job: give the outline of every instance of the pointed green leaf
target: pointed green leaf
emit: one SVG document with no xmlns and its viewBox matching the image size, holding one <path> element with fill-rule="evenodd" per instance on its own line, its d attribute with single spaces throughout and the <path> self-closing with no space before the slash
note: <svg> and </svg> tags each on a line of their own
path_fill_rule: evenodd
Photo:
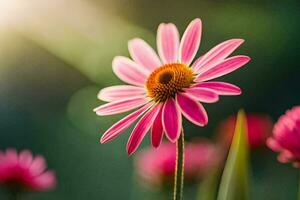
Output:
<svg viewBox="0 0 300 200">
<path fill-rule="evenodd" d="M 249 200 L 248 170 L 248 162 L 249 158 L 248 153 L 247 128 L 247 124 L 245 114 L 243 110 L 240 110 L 238 114 L 236 124 L 235 131 L 234 135 L 225 166 L 222 177 L 219 189 L 218 200 Z"/>
<path fill-rule="evenodd" d="M 218 184 L 220 173 L 221 175 L 221 170 L 219 166 L 216 167 L 209 171 L 211 172 L 204 178 L 204 179 L 201 183 L 199 188 L 198 191 L 196 200 L 215 200 L 217 195 Z"/>
</svg>

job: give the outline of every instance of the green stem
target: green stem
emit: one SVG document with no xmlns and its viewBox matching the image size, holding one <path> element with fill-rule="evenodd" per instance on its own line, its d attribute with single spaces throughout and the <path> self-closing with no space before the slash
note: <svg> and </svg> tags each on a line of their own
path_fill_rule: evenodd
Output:
<svg viewBox="0 0 300 200">
<path fill-rule="evenodd" d="M 176 200 L 182 200 L 183 198 L 184 177 L 184 138 L 184 134 L 183 130 L 182 130 L 179 138 L 176 144 L 176 162 L 174 180 L 174 194 L 173 199 Z"/>
</svg>

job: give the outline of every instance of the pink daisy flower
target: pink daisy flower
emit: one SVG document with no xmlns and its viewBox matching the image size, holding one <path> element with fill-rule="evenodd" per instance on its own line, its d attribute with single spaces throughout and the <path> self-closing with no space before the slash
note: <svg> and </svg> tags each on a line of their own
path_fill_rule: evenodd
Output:
<svg viewBox="0 0 300 200">
<path fill-rule="evenodd" d="M 150 148 L 145 149 L 138 153 L 135 159 L 135 165 L 137 174 L 146 185 L 157 186 L 168 185 L 172 183 L 174 178 L 176 157 L 176 145 L 172 143 L 168 143 L 164 142 L 158 149 Z M 207 173 L 211 169 L 219 164 L 221 160 L 222 155 L 217 146 L 214 144 L 204 140 L 195 141 L 187 144 L 185 151 L 185 181 L 190 182 L 201 180 Z"/>
<path fill-rule="evenodd" d="M 294 167 L 300 168 L 300 106 L 297 106 L 289 110 L 285 114 L 281 116 L 275 125 L 273 131 L 273 136 L 267 139 L 267 145 L 274 151 L 279 153 L 278 160 L 283 163 L 292 162 Z"/>
<path fill-rule="evenodd" d="M 100 142 L 105 143 L 115 138 L 123 131 L 140 118 L 133 130 L 127 144 L 127 151 L 130 156 L 138 147 L 147 132 L 151 129 L 151 139 L 153 147 L 158 147 L 161 142 L 164 133 L 171 142 L 176 142 L 180 135 L 182 128 L 182 115 L 193 123 L 199 126 L 205 126 L 208 122 L 208 117 L 202 103 L 212 103 L 218 101 L 219 95 L 238 95 L 242 92 L 239 87 L 228 83 L 209 80 L 225 75 L 239 68 L 251 60 L 248 56 L 240 55 L 234 56 L 227 58 L 236 48 L 242 44 L 244 40 L 240 39 L 232 39 L 224 42 L 216 46 L 192 63 L 199 47 L 201 38 L 202 24 L 200 19 L 195 19 L 189 24 L 180 41 L 178 30 L 174 24 L 160 24 L 157 33 L 157 46 L 159 57 L 155 52 L 144 40 L 137 38 L 130 40 L 128 44 L 129 51 L 132 59 L 126 57 L 120 56 L 115 57 L 112 64 L 114 73 L 123 81 L 131 85 L 121 85 L 108 87 L 103 89 L 98 93 L 98 99 L 109 102 L 94 109 L 99 116 L 111 115 L 137 109 L 137 110 L 122 119 L 116 123 L 103 134 Z"/>
<path fill-rule="evenodd" d="M 251 113 L 246 115 L 247 123 L 248 141 L 251 148 L 254 149 L 265 146 L 266 141 L 268 137 L 272 134 L 273 123 L 269 116 L 262 114 Z M 231 116 L 221 123 L 218 128 L 218 133 L 222 143 L 227 146 L 230 146 L 233 137 L 236 121 L 236 116 Z"/>
<path fill-rule="evenodd" d="M 50 171 L 46 171 L 46 164 L 45 159 L 41 156 L 37 156 L 34 158 L 30 151 L 26 150 L 21 151 L 19 155 L 17 153 L 15 149 L 8 149 L 4 152 L 0 151 L 0 185 L 3 185 L 15 192 L 28 191 L 26 190 L 41 191 L 48 190 L 54 188 L 56 182 L 56 178 L 54 172 Z"/>
</svg>

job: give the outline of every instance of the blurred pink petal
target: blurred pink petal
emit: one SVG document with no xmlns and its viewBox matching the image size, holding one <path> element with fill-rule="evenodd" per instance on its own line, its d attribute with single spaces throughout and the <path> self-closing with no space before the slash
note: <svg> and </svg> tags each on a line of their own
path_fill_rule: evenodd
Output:
<svg viewBox="0 0 300 200">
<path fill-rule="evenodd" d="M 171 23 L 167 24 L 163 23 L 159 25 L 157 33 L 157 46 L 158 52 L 164 64 L 165 63 L 170 63 L 177 62 L 178 60 L 179 39 L 179 34 L 177 29 L 175 25 Z"/>
<path fill-rule="evenodd" d="M 202 29 L 202 23 L 200 19 L 198 18 L 196 18 L 189 24 L 182 37 L 180 44 L 179 51 L 180 62 L 188 65 L 191 63 L 195 56 L 197 52 L 200 45 Z"/>
<path fill-rule="evenodd" d="M 46 162 L 43 156 L 37 155 L 33 160 L 32 165 L 31 163 L 30 170 L 31 170 L 33 175 L 35 176 L 39 175 L 43 172 L 45 171 L 46 167 Z"/>
<path fill-rule="evenodd" d="M 35 187 L 38 188 L 40 189 L 38 190 L 42 190 L 53 189 L 55 187 L 56 183 L 56 178 L 55 173 L 51 171 L 48 171 L 38 176 L 34 177 L 34 181 L 36 182 Z"/>
<path fill-rule="evenodd" d="M 129 155 L 130 155 L 135 152 L 142 140 L 150 128 L 154 121 L 156 117 L 160 110 L 161 106 L 162 105 L 159 104 L 155 105 L 142 117 L 133 130 L 127 144 L 127 151 Z"/>
<path fill-rule="evenodd" d="M 138 38 L 136 38 L 129 41 L 128 44 L 129 51 L 131 56 L 135 62 L 145 67 L 150 72 L 162 65 L 160 59 L 152 48 L 152 47 L 143 40 Z"/>
<path fill-rule="evenodd" d="M 207 124 L 208 123 L 208 119 L 207 114 L 204 108 L 201 103 L 198 102 L 184 94 L 178 94 L 176 99 L 181 110 L 184 116 L 190 121 L 195 124 L 199 126 L 203 126 Z"/>
<path fill-rule="evenodd" d="M 54 188 L 56 184 L 56 178 L 54 173 L 49 171 L 45 171 L 46 167 L 46 164 L 42 156 L 38 156 L 34 158 L 33 157 L 31 152 L 27 150 L 24 150 L 18 155 L 15 149 L 8 149 L 6 152 L 1 154 L 0 165 L 0 185 L 4 185 L 13 191 L 24 191 L 28 190 L 39 191 L 49 190 Z"/>
<path fill-rule="evenodd" d="M 241 94 L 241 89 L 238 87 L 232 84 L 224 82 L 201 82 L 203 83 L 198 83 L 192 86 L 195 88 L 206 88 L 210 89 L 214 91 L 219 95 L 237 95 Z"/>
<path fill-rule="evenodd" d="M 168 139 L 172 142 L 176 142 L 180 135 L 182 126 L 182 119 L 180 111 L 178 106 L 174 100 L 175 99 L 170 99 L 165 102 L 162 113 L 162 122 L 164 130 Z"/>
<path fill-rule="evenodd" d="M 31 152 L 27 150 L 24 150 L 20 152 L 19 157 L 19 164 L 26 168 L 27 168 L 32 164 L 33 158 Z"/>
<path fill-rule="evenodd" d="M 255 149 L 266 146 L 265 145 L 265 143 L 267 139 L 271 133 L 273 125 L 272 121 L 269 116 L 268 116 L 264 114 L 253 113 L 249 113 L 247 114 L 246 115 L 247 125 L 248 139 L 249 145 L 251 149 Z M 218 127 L 218 132 L 221 142 L 226 146 L 230 146 L 234 132 L 236 120 L 236 116 L 231 116 L 224 120 Z"/>
<path fill-rule="evenodd" d="M 147 148 L 139 152 L 135 158 L 135 168 L 137 173 L 143 182 L 144 183 L 153 187 L 157 187 L 173 183 L 174 174 L 175 170 L 176 150 L 176 145 L 172 143 L 167 143 L 165 142 L 160 145 L 160 148 L 156 149 L 152 148 Z M 185 153 L 185 181 L 190 183 L 199 181 L 214 167 L 216 167 L 220 162 L 222 158 L 221 152 L 216 145 L 208 141 L 204 140 L 197 140 L 186 144 Z"/>
<path fill-rule="evenodd" d="M 208 52 L 207 53 L 196 60 L 192 67 L 197 73 L 202 73 L 208 70 L 216 65 L 222 61 L 227 57 L 237 48 L 245 41 L 242 39 L 232 39 L 221 43 L 213 48 Z"/>
<path fill-rule="evenodd" d="M 285 114 L 281 116 L 274 126 L 273 132 L 273 136 L 268 139 L 267 143 L 268 147 L 274 151 L 279 152 L 278 161 L 285 163 L 289 162 L 293 163 L 293 167 L 299 167 L 300 157 L 300 106 L 296 106 L 289 110 Z"/>
<path fill-rule="evenodd" d="M 131 97 L 140 97 L 143 95 L 145 95 L 145 89 L 141 87 L 134 86 L 128 85 L 116 85 L 118 86 L 113 86 L 107 87 L 101 90 L 98 94 L 98 99 L 109 102 L 114 101 L 116 101 L 122 99 L 127 99 Z"/>
<path fill-rule="evenodd" d="M 98 113 L 96 114 L 102 116 L 116 114 L 125 112 L 139 107 L 146 104 L 148 101 L 146 98 L 142 97 L 135 97 L 133 98 L 125 99 L 108 103 L 105 104 L 94 109 L 94 112 Z"/>
<path fill-rule="evenodd" d="M 197 82 L 201 82 L 217 78 L 224 75 L 236 70 L 244 65 L 251 60 L 250 59 L 248 56 L 238 55 L 239 56 L 234 56 L 229 58 L 225 60 L 219 64 L 211 68 L 210 70 L 206 71 L 198 76 L 195 81 Z"/>
</svg>

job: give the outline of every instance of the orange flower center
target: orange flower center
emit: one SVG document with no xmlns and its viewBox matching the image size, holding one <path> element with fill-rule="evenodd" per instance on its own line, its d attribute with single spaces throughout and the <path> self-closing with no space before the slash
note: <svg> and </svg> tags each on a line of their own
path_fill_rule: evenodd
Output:
<svg viewBox="0 0 300 200">
<path fill-rule="evenodd" d="M 146 85 L 147 92 L 148 96 L 152 98 L 155 102 L 163 102 L 170 98 L 174 98 L 176 94 L 181 91 L 185 88 L 187 88 L 193 83 L 194 77 L 193 71 L 187 66 L 183 64 L 179 63 L 172 63 L 170 64 L 166 64 L 160 67 L 151 73 L 147 80 Z"/>
</svg>

